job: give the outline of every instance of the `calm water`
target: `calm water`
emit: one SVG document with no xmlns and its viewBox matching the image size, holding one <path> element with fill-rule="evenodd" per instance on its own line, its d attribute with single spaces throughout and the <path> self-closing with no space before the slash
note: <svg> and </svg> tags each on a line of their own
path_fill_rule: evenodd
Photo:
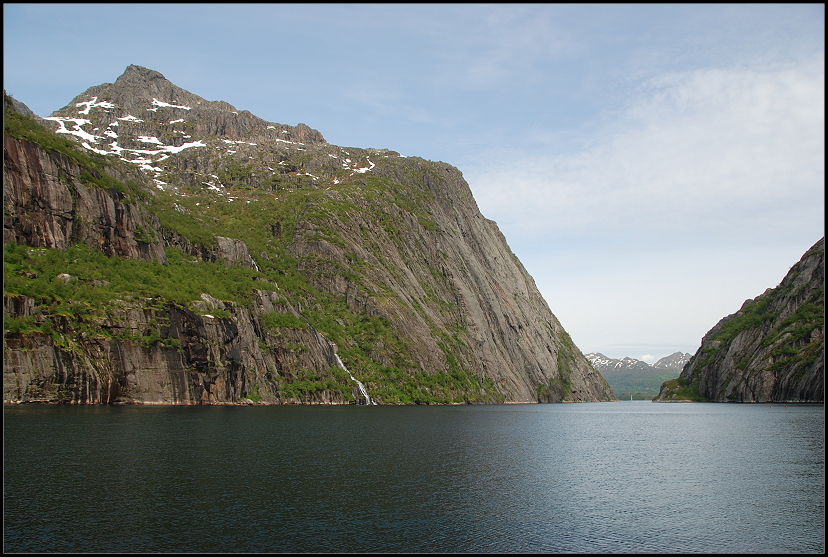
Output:
<svg viewBox="0 0 828 557">
<path fill-rule="evenodd" d="M 130 407 L 10 405 L 4 407 L 4 551 L 9 552 L 817 552 L 824 552 L 824 406 L 816 405 L 657 404 L 640 401 L 584 404 L 431 407 Z"/>
</svg>

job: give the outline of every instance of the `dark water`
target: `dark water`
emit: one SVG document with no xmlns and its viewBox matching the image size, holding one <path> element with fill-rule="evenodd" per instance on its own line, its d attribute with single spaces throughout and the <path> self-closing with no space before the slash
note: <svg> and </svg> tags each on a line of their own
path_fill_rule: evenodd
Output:
<svg viewBox="0 0 828 557">
<path fill-rule="evenodd" d="M 4 407 L 4 551 L 9 552 L 779 552 L 824 552 L 824 406 L 816 405 L 657 404 L 639 401 L 583 404 L 432 407 L 99 407 L 21 405 Z"/>
</svg>

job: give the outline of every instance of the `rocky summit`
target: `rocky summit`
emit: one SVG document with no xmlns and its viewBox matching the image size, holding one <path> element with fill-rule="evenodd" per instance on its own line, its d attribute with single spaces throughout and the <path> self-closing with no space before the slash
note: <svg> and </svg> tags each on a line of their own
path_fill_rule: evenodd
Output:
<svg viewBox="0 0 828 557">
<path fill-rule="evenodd" d="M 796 402 L 824 403 L 824 237 L 803 255 L 799 262 L 794 265 L 776 288 L 770 288 L 757 298 L 746 300 L 739 311 L 722 319 L 703 338 L 700 348 L 685 366 L 678 379 L 665 382 L 654 400 L 665 402 L 677 401 Z"/>
<path fill-rule="evenodd" d="M 46 118 L 35 117 L 20 102 L 5 96 L 4 157 L 4 401 L 11 402 L 206 404 L 399 404 L 603 401 L 615 398 L 606 382 L 571 341 L 493 221 L 483 218 L 461 173 L 449 164 L 402 156 L 391 150 L 334 146 L 310 126 L 270 123 L 222 101 L 208 101 L 180 88 L 153 70 L 131 65 L 115 82 L 92 87 Z"/>
</svg>

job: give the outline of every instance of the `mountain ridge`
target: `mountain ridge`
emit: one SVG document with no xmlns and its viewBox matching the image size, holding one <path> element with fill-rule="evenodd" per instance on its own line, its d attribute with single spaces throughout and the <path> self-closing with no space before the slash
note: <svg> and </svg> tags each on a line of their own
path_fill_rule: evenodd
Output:
<svg viewBox="0 0 828 557">
<path fill-rule="evenodd" d="M 316 129 L 267 122 L 221 101 L 205 101 L 172 85 L 160 73 L 132 65 L 113 83 L 92 87 L 46 119 L 52 134 L 44 136 L 33 123 L 8 117 L 5 140 L 4 195 L 7 217 L 4 221 L 7 329 L 4 338 L 4 400 L 11 401 L 210 404 L 245 403 L 280 404 L 538 402 L 613 400 L 612 391 L 568 337 L 494 222 L 482 216 L 461 173 L 450 165 L 379 149 L 346 148 L 328 144 Z M 80 146 L 68 148 L 60 137 Z"/>
<path fill-rule="evenodd" d="M 631 357 L 615 358 L 608 357 L 598 352 L 585 354 L 585 357 L 590 360 L 593 366 L 600 371 L 620 370 L 630 368 L 639 368 L 676 369 L 681 370 L 686 362 L 691 358 L 691 354 L 678 351 L 667 356 L 661 358 L 652 364 Z"/>
</svg>

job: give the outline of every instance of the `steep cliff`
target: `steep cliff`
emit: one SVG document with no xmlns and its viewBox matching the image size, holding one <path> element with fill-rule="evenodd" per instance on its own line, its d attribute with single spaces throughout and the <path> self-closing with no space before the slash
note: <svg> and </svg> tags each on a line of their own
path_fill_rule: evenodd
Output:
<svg viewBox="0 0 828 557">
<path fill-rule="evenodd" d="M 377 403 L 538 402 L 611 400 L 613 393 L 568 337 L 494 223 L 482 217 L 461 172 L 447 164 L 398 155 L 394 151 L 335 147 L 310 127 L 272 124 L 222 102 L 208 102 L 177 87 L 152 70 L 131 65 L 115 83 L 93 87 L 45 120 L 51 132 L 7 103 L 4 179 L 5 296 L 4 399 L 10 401 L 189 403 L 348 403 L 369 401 L 356 379 Z"/>
<path fill-rule="evenodd" d="M 780 284 L 752 300 L 747 300 L 738 312 L 724 318 L 703 337 L 701 347 L 685 366 L 678 379 L 663 383 L 656 401 L 695 400 L 750 402 L 824 402 L 824 237 L 804 254 L 800 261 L 793 266 Z"/>
</svg>

